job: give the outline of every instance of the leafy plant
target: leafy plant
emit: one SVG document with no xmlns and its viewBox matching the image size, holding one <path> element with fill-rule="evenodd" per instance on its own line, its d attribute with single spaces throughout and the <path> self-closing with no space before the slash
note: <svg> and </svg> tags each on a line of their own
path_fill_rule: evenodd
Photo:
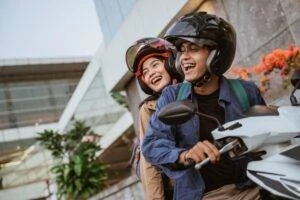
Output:
<svg viewBox="0 0 300 200">
<path fill-rule="evenodd" d="M 126 100 L 126 96 L 120 92 L 113 92 L 112 91 L 111 96 L 119 105 L 126 107 L 124 108 L 128 108 L 128 105 Z"/>
<path fill-rule="evenodd" d="M 58 190 L 57 194 L 59 199 L 64 195 L 68 198 L 73 199 L 85 199 L 104 188 L 106 178 L 107 178 L 104 164 L 95 163 L 96 155 L 97 151 L 101 150 L 100 146 L 94 142 L 86 141 L 82 142 L 82 138 L 87 135 L 93 135 L 94 133 L 90 132 L 90 127 L 85 126 L 84 122 L 77 121 L 72 129 L 65 133 L 61 134 L 52 130 L 45 130 L 44 132 L 38 133 L 39 137 L 37 139 L 41 144 L 43 146 L 50 151 L 52 156 L 56 163 L 51 169 L 51 171 L 54 175 Z"/>
</svg>

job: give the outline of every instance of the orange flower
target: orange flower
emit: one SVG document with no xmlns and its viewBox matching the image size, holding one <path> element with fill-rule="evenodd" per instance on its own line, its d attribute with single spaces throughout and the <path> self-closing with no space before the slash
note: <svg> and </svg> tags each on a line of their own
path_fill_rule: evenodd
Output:
<svg viewBox="0 0 300 200">
<path fill-rule="evenodd" d="M 243 68 L 239 67 L 241 68 L 233 68 L 231 72 L 233 75 L 239 75 L 237 76 L 244 80 L 248 80 L 249 78 L 249 74 L 250 74 L 247 68 Z"/>
<path fill-rule="evenodd" d="M 280 76 L 282 77 L 283 82 L 286 82 L 286 78 L 294 68 L 300 69 L 300 48 L 293 46 L 289 46 L 287 50 L 281 49 L 276 49 L 261 58 L 260 63 L 252 67 L 236 67 L 231 69 L 231 74 L 236 75 L 240 78 L 247 80 L 255 76 L 260 76 L 259 83 L 261 92 L 266 92 L 270 87 L 270 73 L 274 72 L 276 73 L 280 72 Z M 277 68 L 278 70 L 273 71 Z"/>
</svg>

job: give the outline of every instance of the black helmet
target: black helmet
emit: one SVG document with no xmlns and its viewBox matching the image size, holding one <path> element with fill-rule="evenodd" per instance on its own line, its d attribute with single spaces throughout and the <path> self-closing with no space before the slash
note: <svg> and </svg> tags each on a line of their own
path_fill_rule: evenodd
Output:
<svg viewBox="0 0 300 200">
<path fill-rule="evenodd" d="M 165 39 L 172 43 L 178 48 L 184 40 L 189 41 L 196 44 L 201 46 L 204 45 L 208 46 L 212 49 L 212 53 L 208 59 L 207 70 L 211 73 L 219 76 L 226 72 L 230 67 L 234 58 L 236 47 L 236 38 L 235 31 L 231 24 L 220 18 L 214 15 L 208 14 L 205 12 L 200 12 L 196 13 L 191 13 L 184 16 L 178 19 L 167 31 L 165 35 Z"/>
<path fill-rule="evenodd" d="M 176 52 L 176 48 L 172 44 L 165 40 L 160 38 L 144 38 L 139 40 L 134 43 L 127 49 L 126 54 L 126 63 L 129 71 L 130 71 L 136 75 L 140 85 L 141 89 L 147 94 L 152 95 L 156 95 L 154 91 L 147 86 L 141 79 L 141 68 L 143 64 L 148 58 L 153 57 L 157 57 L 166 60 L 165 64 L 165 68 L 168 73 L 172 79 L 175 79 L 179 81 L 182 80 L 182 77 L 172 65 L 174 65 L 175 58 Z"/>
</svg>

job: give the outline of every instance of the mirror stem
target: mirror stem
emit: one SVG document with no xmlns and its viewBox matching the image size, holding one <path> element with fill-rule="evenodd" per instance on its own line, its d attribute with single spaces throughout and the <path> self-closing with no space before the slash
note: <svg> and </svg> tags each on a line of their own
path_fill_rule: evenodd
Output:
<svg viewBox="0 0 300 200">
<path fill-rule="evenodd" d="M 217 118 L 210 115 L 209 115 L 202 113 L 196 111 L 195 113 L 200 116 L 201 116 L 212 119 L 213 120 L 218 124 L 218 130 L 221 131 L 225 131 L 225 129 L 221 124 Z"/>
</svg>

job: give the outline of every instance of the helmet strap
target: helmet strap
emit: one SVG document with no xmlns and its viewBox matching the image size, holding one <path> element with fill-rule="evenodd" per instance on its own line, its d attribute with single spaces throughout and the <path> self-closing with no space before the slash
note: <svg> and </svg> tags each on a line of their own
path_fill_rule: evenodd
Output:
<svg viewBox="0 0 300 200">
<path fill-rule="evenodd" d="M 191 82 L 192 86 L 199 87 L 201 87 L 207 83 L 211 81 L 211 74 L 207 69 L 203 76 L 200 77 L 200 78 L 196 80 Z"/>
<path fill-rule="evenodd" d="M 207 83 L 211 81 L 211 78 L 212 70 L 210 66 L 211 66 L 213 58 L 214 58 L 217 52 L 214 48 L 210 53 L 207 59 L 206 64 L 206 68 L 207 68 L 203 76 L 202 76 L 198 79 L 194 81 L 192 81 L 192 85 L 198 87 L 200 87 Z"/>
</svg>

